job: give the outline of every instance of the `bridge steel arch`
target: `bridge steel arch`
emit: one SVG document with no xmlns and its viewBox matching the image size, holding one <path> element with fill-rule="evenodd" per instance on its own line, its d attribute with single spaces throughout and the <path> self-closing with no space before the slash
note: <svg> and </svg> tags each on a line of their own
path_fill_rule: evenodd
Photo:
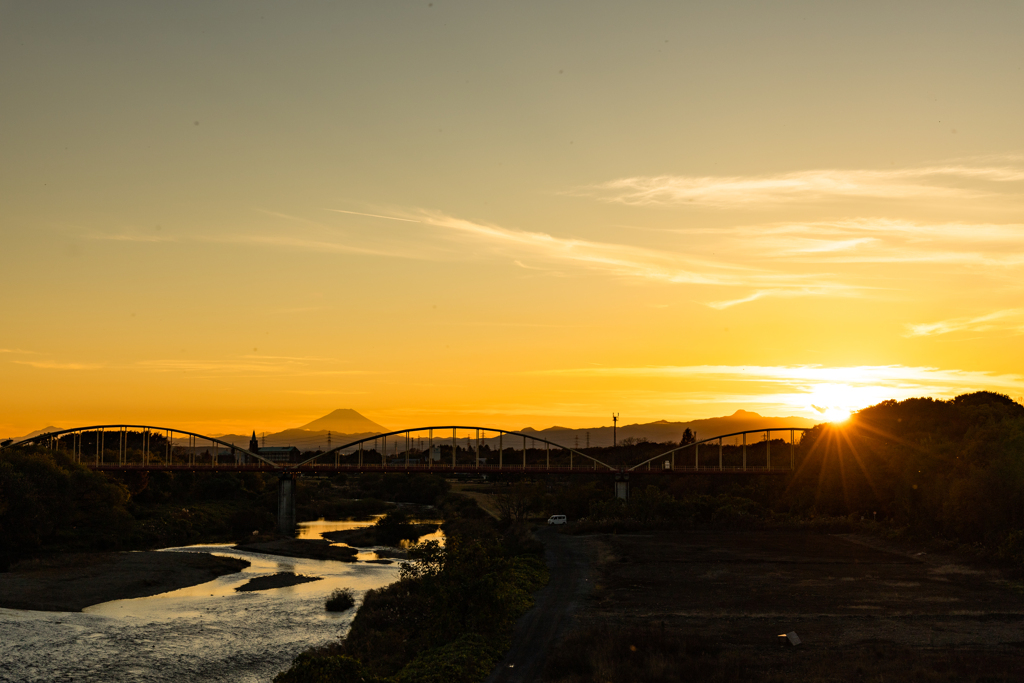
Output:
<svg viewBox="0 0 1024 683">
<path fill-rule="evenodd" d="M 659 469 L 672 472 L 703 472 L 707 473 L 722 472 L 755 472 L 768 473 L 773 471 L 771 466 L 770 433 L 775 432 L 790 432 L 790 471 L 795 470 L 795 450 L 796 442 L 795 433 L 799 431 L 802 435 L 812 429 L 804 427 L 781 427 L 747 430 L 715 436 L 675 448 L 648 459 L 629 468 L 627 472 L 638 472 L 646 465 L 646 471 L 652 471 L 651 463 L 670 457 L 669 466 Z M 766 466 L 747 466 L 747 434 L 765 434 L 766 458 Z M 742 465 L 738 467 L 732 466 L 726 468 L 723 464 L 723 439 L 742 435 Z M 718 441 L 718 465 L 701 467 L 699 463 L 699 446 Z M 694 466 L 676 467 L 676 454 L 690 448 L 694 449 Z"/>
<path fill-rule="evenodd" d="M 34 443 L 55 448 L 60 448 L 60 438 L 69 434 L 79 439 L 72 439 L 73 454 L 76 461 L 89 466 L 93 469 L 194 469 L 207 467 L 193 462 L 188 465 L 178 466 L 168 463 L 151 463 L 148 449 L 149 433 L 166 435 L 169 450 L 176 448 L 192 449 L 194 459 L 194 449 L 199 448 L 199 441 L 209 442 L 212 449 L 215 443 L 227 449 L 233 454 L 240 454 L 252 459 L 253 469 L 264 469 L 268 466 L 273 469 L 280 469 L 279 465 L 246 449 L 213 437 L 178 429 L 148 425 L 110 424 L 80 427 L 44 433 L 2 446 L 0 450 L 14 448 Z M 136 466 L 127 462 L 127 435 L 129 431 L 142 431 L 144 440 L 143 459 L 141 466 Z M 105 463 L 106 450 L 104 442 L 106 434 L 112 431 L 118 436 L 118 464 Z M 94 463 L 83 462 L 86 456 L 81 449 L 81 434 L 97 432 Z M 171 435 L 182 435 L 189 438 L 189 446 L 174 446 Z M 210 467 L 216 467 L 216 454 L 211 454 Z M 172 453 L 168 452 L 168 461 Z"/>
<path fill-rule="evenodd" d="M 335 464 L 331 467 L 340 467 L 337 460 L 343 451 L 355 448 L 359 456 L 359 468 L 373 467 L 362 462 L 363 444 L 380 441 L 382 445 L 380 469 L 387 470 L 387 437 L 405 436 L 406 440 L 406 464 L 402 469 L 407 471 L 413 469 L 426 471 L 435 470 L 440 471 L 462 469 L 469 471 L 507 470 L 520 469 L 533 472 L 542 471 L 560 472 L 565 471 L 578 471 L 582 468 L 574 468 L 573 458 L 577 456 L 593 463 L 593 468 L 586 471 L 615 472 L 616 468 L 587 454 L 534 435 L 488 427 L 453 425 L 442 425 L 405 429 L 363 438 L 338 446 L 310 458 L 296 466 L 303 469 L 319 467 L 314 461 L 335 454 Z M 456 462 L 458 430 L 476 432 L 476 464 L 460 466 Z M 428 464 L 424 466 L 412 466 L 408 463 L 412 433 L 428 432 Z M 505 465 L 503 460 L 504 450 L 503 440 L 505 436 L 523 439 L 523 458 L 521 466 Z M 499 461 L 498 465 L 480 464 L 480 446 L 482 441 L 496 437 L 486 437 L 487 432 L 493 434 L 499 439 Z M 534 466 L 528 467 L 526 461 L 526 440 L 546 445 L 545 467 Z M 451 464 L 432 465 L 431 457 L 435 438 L 442 444 L 450 441 L 453 447 Z M 570 459 L 569 468 L 550 466 L 551 447 L 569 453 Z M 446 432 L 450 430 L 451 436 L 434 436 L 434 432 Z"/>
</svg>

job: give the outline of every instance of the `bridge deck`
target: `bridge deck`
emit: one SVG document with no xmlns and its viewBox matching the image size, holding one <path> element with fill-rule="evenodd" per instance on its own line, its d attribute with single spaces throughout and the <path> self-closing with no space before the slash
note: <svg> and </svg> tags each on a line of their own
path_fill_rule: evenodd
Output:
<svg viewBox="0 0 1024 683">
<path fill-rule="evenodd" d="M 239 473 L 248 472 L 285 474 L 290 473 L 309 474 L 364 473 L 429 473 L 442 475 L 453 474 L 554 474 L 599 475 L 605 476 L 625 474 L 642 475 L 784 475 L 790 473 L 790 469 L 750 466 L 746 467 L 678 466 L 673 469 L 654 469 L 626 470 L 586 467 L 546 467 L 542 465 L 511 466 L 461 464 L 451 465 L 387 465 L 373 464 L 353 465 L 342 464 L 269 466 L 264 464 L 224 464 L 212 465 L 151 463 L 147 464 L 85 464 L 89 469 L 108 472 L 147 471 L 178 472 L 228 472 Z"/>
</svg>

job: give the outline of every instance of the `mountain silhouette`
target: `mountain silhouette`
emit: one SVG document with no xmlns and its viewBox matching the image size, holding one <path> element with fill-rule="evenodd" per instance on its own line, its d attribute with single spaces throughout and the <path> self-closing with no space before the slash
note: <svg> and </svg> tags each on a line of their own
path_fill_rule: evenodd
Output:
<svg viewBox="0 0 1024 683">
<path fill-rule="evenodd" d="M 337 409 L 330 413 L 298 428 L 302 430 L 313 431 L 330 431 L 345 434 L 374 433 L 381 433 L 390 431 L 383 426 L 368 419 L 353 409 Z"/>
<path fill-rule="evenodd" d="M 296 446 L 303 450 L 325 450 L 330 446 L 338 446 L 357 439 L 387 432 L 387 428 L 370 420 L 353 409 L 336 409 L 330 413 L 298 428 L 291 428 L 278 432 L 265 434 L 256 430 L 262 446 Z M 247 448 L 250 437 L 245 434 L 225 434 L 218 437 L 227 442 Z"/>
<path fill-rule="evenodd" d="M 55 426 L 51 425 L 41 429 L 33 431 L 23 436 L 14 438 L 16 441 L 33 437 L 41 434 L 54 432 L 59 431 L 63 429 Z"/>
</svg>

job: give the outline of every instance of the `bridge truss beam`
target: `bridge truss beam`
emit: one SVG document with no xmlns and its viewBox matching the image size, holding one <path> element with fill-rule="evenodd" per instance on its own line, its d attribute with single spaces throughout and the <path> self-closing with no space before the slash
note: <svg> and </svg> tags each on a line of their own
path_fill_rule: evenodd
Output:
<svg viewBox="0 0 1024 683">
<path fill-rule="evenodd" d="M 665 471 L 715 474 L 717 472 L 768 473 L 791 471 L 795 469 L 796 431 L 802 435 L 811 429 L 802 427 L 782 427 L 775 428 L 747 430 L 720 435 L 674 448 L 628 468 L 630 472 L 644 471 L 645 473 L 660 470 Z M 788 468 L 772 468 L 771 459 L 771 432 L 789 432 L 790 460 Z M 747 438 L 749 434 L 765 434 L 766 461 L 764 466 L 749 466 L 747 459 Z M 742 437 L 742 466 L 724 466 L 723 457 L 723 445 L 724 439 L 737 436 Z M 700 466 L 700 445 L 717 442 L 718 450 L 718 465 Z M 676 466 L 676 454 L 693 447 L 694 462 L 693 466 Z M 659 461 L 663 463 L 662 468 L 652 468 L 651 464 Z"/>
<path fill-rule="evenodd" d="M 208 470 L 218 468 L 221 452 L 225 450 L 237 461 L 242 459 L 274 468 L 275 463 L 246 449 L 216 438 L 178 429 L 148 425 L 109 424 L 81 427 L 39 434 L 7 445 L 3 449 L 35 444 L 51 449 L 68 451 L 75 461 L 97 469 L 111 470 L 120 469 L 140 469 L 129 459 L 137 459 L 142 466 L 157 470 L 175 464 L 176 460 L 183 461 L 193 470 Z M 94 432 L 95 452 L 83 452 L 83 437 Z M 111 433 L 111 447 L 115 436 L 117 440 L 116 464 L 107 462 L 107 456 L 114 457 L 113 448 L 107 448 L 107 433 Z M 153 434 L 164 437 L 163 449 L 158 452 L 153 450 Z M 128 444 L 130 435 L 135 436 L 140 447 L 131 451 Z M 203 465 L 203 459 L 209 456 L 209 465 Z M 187 446 L 174 441 L 185 441 Z"/>
</svg>

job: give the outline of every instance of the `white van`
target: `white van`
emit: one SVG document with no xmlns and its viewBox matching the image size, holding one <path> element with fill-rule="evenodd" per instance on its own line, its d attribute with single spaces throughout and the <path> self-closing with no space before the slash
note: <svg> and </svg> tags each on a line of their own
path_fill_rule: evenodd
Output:
<svg viewBox="0 0 1024 683">
<path fill-rule="evenodd" d="M 567 519 L 565 515 L 552 515 L 548 520 L 548 525 L 562 525 L 567 523 Z"/>
</svg>

